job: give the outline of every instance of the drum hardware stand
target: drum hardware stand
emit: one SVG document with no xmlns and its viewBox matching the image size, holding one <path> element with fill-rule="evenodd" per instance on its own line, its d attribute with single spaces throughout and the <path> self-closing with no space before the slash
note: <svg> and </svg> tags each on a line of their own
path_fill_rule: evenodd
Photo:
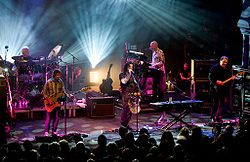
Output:
<svg viewBox="0 0 250 162">
<path fill-rule="evenodd" d="M 12 118 L 14 118 L 12 103 L 12 96 L 9 80 L 9 70 L 11 70 L 7 67 L 4 67 L 8 69 L 5 69 L 3 70 L 4 72 L 5 79 L 7 83 L 7 89 L 8 87 L 7 95 L 8 93 L 7 98 L 7 104 L 10 110 L 11 119 Z M 5 47 L 5 62 L 6 64 L 7 55 L 9 46 L 8 48 L 7 44 Z"/>
<path fill-rule="evenodd" d="M 71 68 L 72 72 L 71 79 L 71 87 L 72 87 L 71 89 L 73 92 L 75 87 L 74 86 L 74 80 L 75 76 L 74 71 L 75 59 L 79 61 L 79 59 L 70 52 L 68 51 L 65 52 L 69 53 L 72 57 L 72 64 Z"/>
<path fill-rule="evenodd" d="M 12 94 L 9 81 L 9 70 L 11 70 L 7 67 L 4 67 L 8 69 L 6 70 L 7 69 L 2 70 L 4 71 L 4 75 L 7 85 L 8 90 L 7 91 L 7 99 L 6 103 L 8 109 L 9 107 L 10 115 L 10 120 L 9 120 L 11 124 L 9 126 L 9 130 L 12 124 L 13 125 L 14 123 L 15 115 L 12 102 L 13 101 Z M 6 61 L 8 50 L 9 47 L 7 46 L 5 46 L 6 51 L 5 52 L 5 64 L 6 62 Z M 6 123 L 7 125 L 6 124 L 5 128 L 8 126 L 8 123 Z M 7 133 L 6 131 L 5 133 Z"/>
</svg>

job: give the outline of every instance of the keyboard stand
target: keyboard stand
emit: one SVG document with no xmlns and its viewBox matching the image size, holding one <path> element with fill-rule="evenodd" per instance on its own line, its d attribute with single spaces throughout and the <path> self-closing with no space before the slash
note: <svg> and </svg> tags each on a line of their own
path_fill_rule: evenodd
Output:
<svg viewBox="0 0 250 162">
<path fill-rule="evenodd" d="M 159 129 L 163 130 L 167 130 L 171 128 L 178 122 L 182 123 L 189 127 L 193 126 L 187 122 L 183 120 L 188 114 L 190 114 L 193 108 L 194 107 L 199 106 L 204 103 L 202 102 L 204 101 L 196 100 L 185 100 L 183 101 L 174 101 L 170 102 L 166 101 L 167 102 L 162 102 L 150 103 L 151 106 L 159 111 L 166 111 L 164 112 L 174 118 L 171 120 L 166 124 Z M 172 112 L 172 110 L 180 110 L 181 112 L 177 114 Z"/>
<path fill-rule="evenodd" d="M 187 110 L 183 110 L 179 115 L 177 115 L 169 111 L 165 111 L 166 113 L 167 114 L 173 117 L 173 119 L 171 120 L 166 124 L 162 127 L 160 128 L 163 130 L 168 130 L 178 122 L 180 122 L 181 125 L 182 123 L 189 127 L 193 126 L 192 125 L 188 123 L 183 120 L 185 116 L 189 114 L 191 112 L 190 109 L 185 109 Z"/>
</svg>

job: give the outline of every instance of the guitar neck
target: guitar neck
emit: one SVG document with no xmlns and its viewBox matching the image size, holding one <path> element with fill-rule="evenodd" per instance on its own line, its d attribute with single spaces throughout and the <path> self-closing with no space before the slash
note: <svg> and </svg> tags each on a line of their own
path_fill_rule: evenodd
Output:
<svg viewBox="0 0 250 162">
<path fill-rule="evenodd" d="M 223 85 L 224 84 L 230 81 L 235 77 L 233 76 L 227 79 L 228 80 L 223 81 Z"/>
</svg>

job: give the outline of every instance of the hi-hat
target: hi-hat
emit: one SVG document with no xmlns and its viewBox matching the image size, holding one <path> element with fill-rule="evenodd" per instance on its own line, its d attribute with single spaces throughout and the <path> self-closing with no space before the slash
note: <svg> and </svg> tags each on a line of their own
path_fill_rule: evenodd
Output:
<svg viewBox="0 0 250 162">
<path fill-rule="evenodd" d="M 5 68 L 11 69 L 13 66 L 13 64 L 11 62 L 3 60 L 0 60 L 0 67 Z"/>
<path fill-rule="evenodd" d="M 28 58 L 22 57 L 24 56 L 13 56 L 12 59 L 19 62 L 28 62 Z"/>
</svg>

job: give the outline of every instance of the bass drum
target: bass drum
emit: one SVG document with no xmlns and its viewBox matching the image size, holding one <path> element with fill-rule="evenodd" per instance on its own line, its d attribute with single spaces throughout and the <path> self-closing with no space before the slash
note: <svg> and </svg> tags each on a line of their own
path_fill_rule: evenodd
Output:
<svg viewBox="0 0 250 162">
<path fill-rule="evenodd" d="M 33 79 L 31 79 L 37 83 L 42 82 L 40 81 L 45 81 L 45 78 L 46 68 L 41 65 L 37 64 L 39 65 L 33 65 Z"/>
<path fill-rule="evenodd" d="M 28 100 L 28 106 L 32 108 L 36 107 L 43 106 L 43 100 L 42 89 L 43 85 L 41 84 L 34 83 L 30 83 L 28 86 L 26 96 L 25 98 Z"/>
</svg>

